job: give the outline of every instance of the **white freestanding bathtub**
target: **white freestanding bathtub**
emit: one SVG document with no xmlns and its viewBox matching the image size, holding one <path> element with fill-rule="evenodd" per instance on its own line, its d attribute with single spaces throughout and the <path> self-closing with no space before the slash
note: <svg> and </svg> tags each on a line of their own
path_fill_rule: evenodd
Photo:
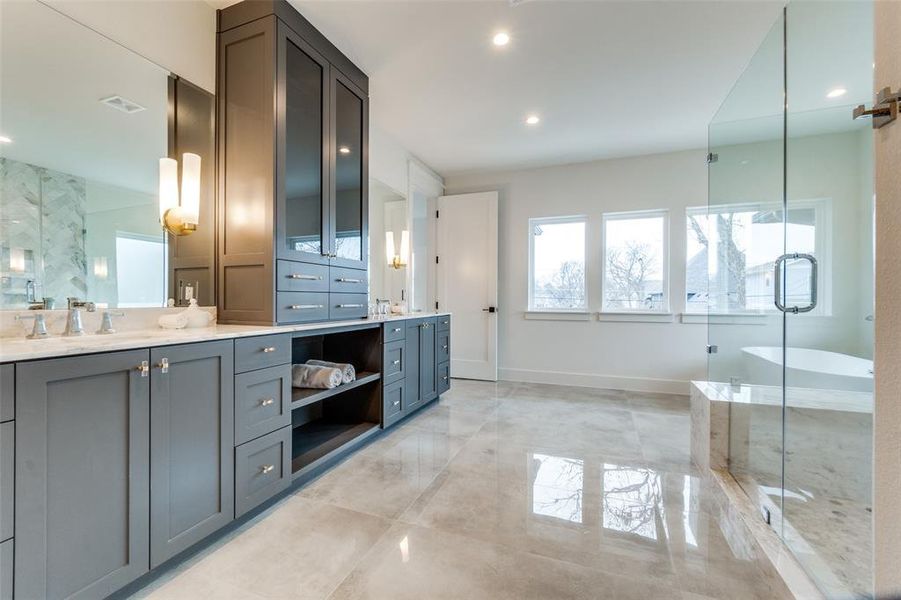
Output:
<svg viewBox="0 0 901 600">
<path fill-rule="evenodd" d="M 785 376 L 787 386 L 795 388 L 808 388 L 873 392 L 873 361 L 862 358 L 823 350 L 790 347 L 786 349 L 787 366 Z M 782 375 L 783 349 L 780 347 L 756 346 L 742 348 L 743 362 L 749 376 L 748 384 L 781 385 Z"/>
</svg>

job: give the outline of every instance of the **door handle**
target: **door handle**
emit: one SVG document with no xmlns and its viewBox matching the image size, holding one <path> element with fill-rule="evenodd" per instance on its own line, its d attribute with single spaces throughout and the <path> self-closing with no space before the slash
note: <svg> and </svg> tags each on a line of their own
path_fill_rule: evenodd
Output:
<svg viewBox="0 0 901 600">
<path fill-rule="evenodd" d="M 491 313 L 495 313 L 497 312 L 497 308 L 494 306 L 490 306 L 487 308 L 483 308 L 482 311 L 485 312 Z"/>
<path fill-rule="evenodd" d="M 784 313 L 796 314 L 810 312 L 817 306 L 818 298 L 818 292 L 817 288 L 818 280 L 818 263 L 815 257 L 811 254 L 799 253 L 790 253 L 783 255 L 776 259 L 774 266 L 774 303 L 778 310 Z M 797 306 L 792 306 L 788 307 L 783 304 L 782 297 L 782 283 L 783 265 L 788 259 L 797 260 L 808 260 L 811 264 L 811 269 L 809 278 L 810 292 L 810 303 L 806 306 L 801 307 Z"/>
</svg>

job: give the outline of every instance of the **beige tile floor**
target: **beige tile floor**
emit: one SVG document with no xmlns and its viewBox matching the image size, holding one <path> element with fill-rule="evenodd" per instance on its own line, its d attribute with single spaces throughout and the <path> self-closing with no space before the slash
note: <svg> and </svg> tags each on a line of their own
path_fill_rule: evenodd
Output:
<svg viewBox="0 0 901 600">
<path fill-rule="evenodd" d="M 688 397 L 527 384 L 454 381 L 453 389 L 438 401 L 239 529 L 140 591 L 135 597 L 156 599 L 233 598 L 281 598 L 462 599 L 674 598 L 679 599 L 729 598 L 737 600 L 769 597 L 760 572 L 740 548 L 733 550 L 720 528 L 711 484 L 699 478 L 690 464 Z"/>
</svg>

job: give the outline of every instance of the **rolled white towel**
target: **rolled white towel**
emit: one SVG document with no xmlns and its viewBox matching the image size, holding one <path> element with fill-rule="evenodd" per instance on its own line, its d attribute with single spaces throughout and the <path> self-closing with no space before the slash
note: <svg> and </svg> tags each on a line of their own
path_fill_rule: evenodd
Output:
<svg viewBox="0 0 901 600">
<path fill-rule="evenodd" d="M 355 370 L 354 366 L 352 364 L 344 363 L 337 363 L 321 360 L 311 359 L 306 362 L 307 365 L 311 365 L 334 368 L 339 369 L 342 373 L 343 383 L 350 383 L 356 379 Z"/>
<path fill-rule="evenodd" d="M 315 365 L 299 364 L 292 365 L 292 383 L 293 387 L 304 388 L 329 389 L 337 387 L 342 384 L 342 372 L 338 369 Z"/>
</svg>

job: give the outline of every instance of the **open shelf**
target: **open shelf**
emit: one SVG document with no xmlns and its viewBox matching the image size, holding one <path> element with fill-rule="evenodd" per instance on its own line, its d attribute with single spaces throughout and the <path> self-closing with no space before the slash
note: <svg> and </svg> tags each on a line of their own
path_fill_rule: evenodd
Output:
<svg viewBox="0 0 901 600">
<path fill-rule="evenodd" d="M 355 442 L 359 442 L 378 431 L 380 424 L 366 421 L 353 421 L 325 418 L 320 418 L 293 429 L 292 436 L 292 472 L 297 476 L 299 471 L 308 471 Z"/>
<path fill-rule="evenodd" d="M 291 410 L 303 407 L 361 386 L 371 382 L 379 380 L 381 376 L 379 372 L 368 372 L 364 371 L 357 374 L 357 379 L 352 382 L 328 389 L 296 388 L 292 388 L 292 397 Z"/>
</svg>

